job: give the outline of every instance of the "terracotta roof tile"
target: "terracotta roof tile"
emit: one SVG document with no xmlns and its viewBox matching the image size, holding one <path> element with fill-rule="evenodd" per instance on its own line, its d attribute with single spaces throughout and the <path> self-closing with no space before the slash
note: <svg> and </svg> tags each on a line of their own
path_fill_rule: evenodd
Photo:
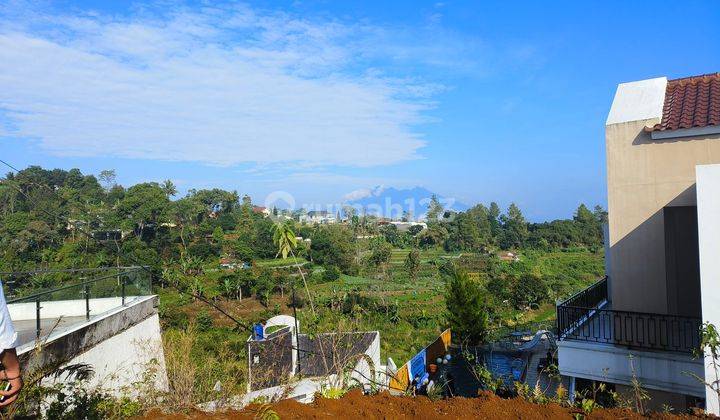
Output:
<svg viewBox="0 0 720 420">
<path fill-rule="evenodd" d="M 670 80 L 667 85 L 661 122 L 651 127 L 646 127 L 645 131 L 660 131 L 702 127 L 720 125 L 720 73 L 715 73 L 699 76 Z"/>
</svg>

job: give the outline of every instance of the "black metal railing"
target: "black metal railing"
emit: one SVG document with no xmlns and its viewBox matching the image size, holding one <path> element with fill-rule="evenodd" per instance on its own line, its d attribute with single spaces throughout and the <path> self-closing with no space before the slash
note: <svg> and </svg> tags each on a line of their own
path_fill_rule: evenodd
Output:
<svg viewBox="0 0 720 420">
<path fill-rule="evenodd" d="M 566 299 L 559 305 L 587 308 L 596 308 L 608 300 L 608 296 L 607 277 L 605 277 L 590 286 Z"/>
<path fill-rule="evenodd" d="M 574 340 L 609 344 L 643 350 L 656 350 L 689 353 L 700 347 L 700 327 L 702 323 L 700 318 L 675 315 L 635 312 L 606 309 L 602 306 L 607 300 L 607 277 L 557 305 L 557 330 L 559 340 Z"/>
<path fill-rule="evenodd" d="M 592 310 L 598 308 L 608 301 L 607 276 L 583 290 L 573 295 L 561 303 L 557 305 L 556 330 L 557 336 L 561 339 L 566 332 L 578 326 L 590 317 Z M 568 311 L 561 311 L 561 308 L 567 307 L 579 308 L 578 310 Z"/>
<path fill-rule="evenodd" d="M 152 293 L 152 279 L 148 267 L 130 266 L 132 267 L 112 267 L 83 270 L 39 270 L 30 272 L 0 273 L 6 276 L 12 275 L 19 278 L 25 275 L 35 275 L 39 273 L 75 273 L 92 272 L 95 276 L 89 279 L 84 278 L 79 282 L 74 282 L 35 292 L 28 286 L 18 289 L 20 296 L 14 293 L 8 295 L 8 304 L 34 304 L 35 313 L 36 337 L 40 337 L 42 330 L 42 303 L 62 301 L 84 301 L 84 314 L 87 321 L 91 316 L 91 299 L 108 298 L 120 298 L 120 306 L 125 306 L 128 296 L 144 296 Z"/>
<path fill-rule="evenodd" d="M 586 316 L 588 308 L 582 308 L 566 306 L 558 306 L 558 328 L 562 328 L 561 340 L 576 340 L 611 344 L 636 349 L 657 350 L 689 353 L 700 347 L 700 327 L 702 323 L 700 318 L 683 316 L 598 309 L 591 311 L 590 316 Z M 577 322 L 578 318 L 584 318 L 583 322 Z"/>
</svg>

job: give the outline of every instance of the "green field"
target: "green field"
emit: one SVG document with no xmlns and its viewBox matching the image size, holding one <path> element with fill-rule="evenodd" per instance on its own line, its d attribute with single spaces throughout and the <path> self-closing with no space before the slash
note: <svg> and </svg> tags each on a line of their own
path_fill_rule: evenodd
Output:
<svg viewBox="0 0 720 420">
<path fill-rule="evenodd" d="M 393 249 L 386 277 L 382 277 L 377 271 L 366 270 L 357 276 L 342 275 L 338 281 L 309 285 L 311 293 L 318 302 L 354 292 L 371 298 L 382 305 L 397 305 L 398 319 L 390 321 L 385 317 L 367 315 L 360 317 L 360 328 L 380 331 L 383 357 L 390 356 L 398 363 L 402 363 L 433 340 L 445 328 L 445 284 L 438 272 L 437 263 L 451 258 L 462 266 L 466 263 L 468 271 L 475 269 L 474 260 L 483 257 L 469 253 L 463 253 L 461 259 L 459 253 L 446 253 L 441 250 L 421 251 L 421 265 L 418 278 L 412 281 L 404 269 L 404 261 L 409 251 L 405 249 Z M 556 287 L 566 295 L 586 287 L 603 274 L 603 255 L 586 252 L 530 252 L 522 255 L 519 262 L 501 262 L 501 271 L 516 274 L 530 272 L 539 275 L 551 282 L 564 282 L 563 287 Z M 546 322 L 551 324 L 555 316 L 555 305 L 549 302 L 535 309 L 527 311 L 509 309 L 504 305 L 495 309 L 503 317 L 498 322 L 498 327 L 515 323 Z"/>
<path fill-rule="evenodd" d="M 421 265 L 416 279 L 412 280 L 404 268 L 404 262 L 409 249 L 394 249 L 386 269 L 363 267 L 357 275 L 341 275 L 339 279 L 327 282 L 322 280 L 324 268 L 300 259 L 274 259 L 254 261 L 257 266 L 281 271 L 297 278 L 297 269 L 293 264 L 303 264 L 309 290 L 319 315 L 314 319 L 307 304 L 298 310 L 303 332 L 335 331 L 340 324 L 351 324 L 354 329 L 380 331 L 382 357 L 392 357 L 399 365 L 434 340 L 446 327 L 445 284 L 438 268 L 449 260 L 474 275 L 483 284 L 490 276 L 487 266 L 488 256 L 469 253 L 447 253 L 439 249 L 423 250 L 420 256 Z M 506 275 L 535 274 L 540 276 L 557 291 L 538 307 L 527 310 L 517 310 L 504 303 L 496 305 L 493 327 L 504 330 L 518 324 L 541 322 L 551 325 L 555 317 L 554 301 L 584 288 L 599 278 L 604 272 L 603 255 L 587 252 L 553 252 L 527 251 L 520 254 L 520 262 L 497 261 L 499 273 Z M 161 291 L 161 313 L 165 322 L 181 325 L 203 313 L 208 313 L 216 319 L 214 330 L 222 325 L 229 325 L 228 321 L 201 303 L 168 289 Z M 283 296 L 276 292 L 265 307 L 253 296 L 246 296 L 240 301 L 226 301 L 228 311 L 248 323 L 269 317 L 278 312 L 292 314 L 292 308 L 288 307 L 289 290 L 285 289 Z M 206 296 L 224 302 L 217 285 L 222 271 L 208 271 L 199 278 Z M 331 306 L 352 298 L 359 301 L 344 312 Z M 242 340 L 247 336 L 242 330 L 235 339 Z M 235 337 L 235 333 L 225 329 L 224 335 Z M 299 295 L 306 301 L 306 291 L 300 290 Z"/>
<path fill-rule="evenodd" d="M 298 264 L 304 264 L 308 262 L 304 258 L 296 257 L 289 257 L 285 259 L 280 258 L 276 259 L 271 259 L 257 260 L 253 263 L 258 266 L 272 268 L 291 266 Z"/>
</svg>

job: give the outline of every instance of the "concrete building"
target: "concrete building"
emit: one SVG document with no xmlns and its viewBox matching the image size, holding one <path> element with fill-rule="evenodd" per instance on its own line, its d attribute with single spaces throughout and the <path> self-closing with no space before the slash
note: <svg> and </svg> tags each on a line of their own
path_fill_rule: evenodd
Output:
<svg viewBox="0 0 720 420">
<path fill-rule="evenodd" d="M 674 80 L 662 78 L 619 84 L 606 124 L 607 181 L 609 217 L 606 242 L 606 279 L 558 305 L 559 365 L 561 374 L 574 378 L 602 381 L 612 384 L 622 393 L 627 390 L 634 376 L 650 391 L 652 405 L 670 404 L 678 409 L 705 403 L 709 412 L 719 413 L 717 397 L 691 375 L 712 378 L 702 359 L 693 357 L 692 351 L 699 347 L 699 329 L 703 321 L 720 324 L 720 164 L 720 73 Z"/>
<path fill-rule="evenodd" d="M 337 223 L 337 219 L 335 215 L 327 211 L 321 210 L 314 210 L 306 212 L 308 213 L 300 216 L 299 221 L 304 223 L 313 224 L 332 224 Z"/>
<path fill-rule="evenodd" d="M 413 226 L 419 226 L 419 231 L 427 229 L 427 225 L 425 222 L 403 221 L 390 221 L 389 224 L 396 226 L 399 232 L 406 232 L 410 230 Z"/>
</svg>

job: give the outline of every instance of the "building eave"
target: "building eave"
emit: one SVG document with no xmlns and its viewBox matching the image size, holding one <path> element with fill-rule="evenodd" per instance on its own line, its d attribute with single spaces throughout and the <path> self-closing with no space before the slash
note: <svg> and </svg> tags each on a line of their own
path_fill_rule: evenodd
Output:
<svg viewBox="0 0 720 420">
<path fill-rule="evenodd" d="M 655 130 L 650 132 L 652 140 L 659 140 L 676 138 L 705 136 L 717 134 L 720 134 L 720 126 L 716 125 L 711 125 L 713 126 L 698 127 L 670 130 Z"/>
</svg>

